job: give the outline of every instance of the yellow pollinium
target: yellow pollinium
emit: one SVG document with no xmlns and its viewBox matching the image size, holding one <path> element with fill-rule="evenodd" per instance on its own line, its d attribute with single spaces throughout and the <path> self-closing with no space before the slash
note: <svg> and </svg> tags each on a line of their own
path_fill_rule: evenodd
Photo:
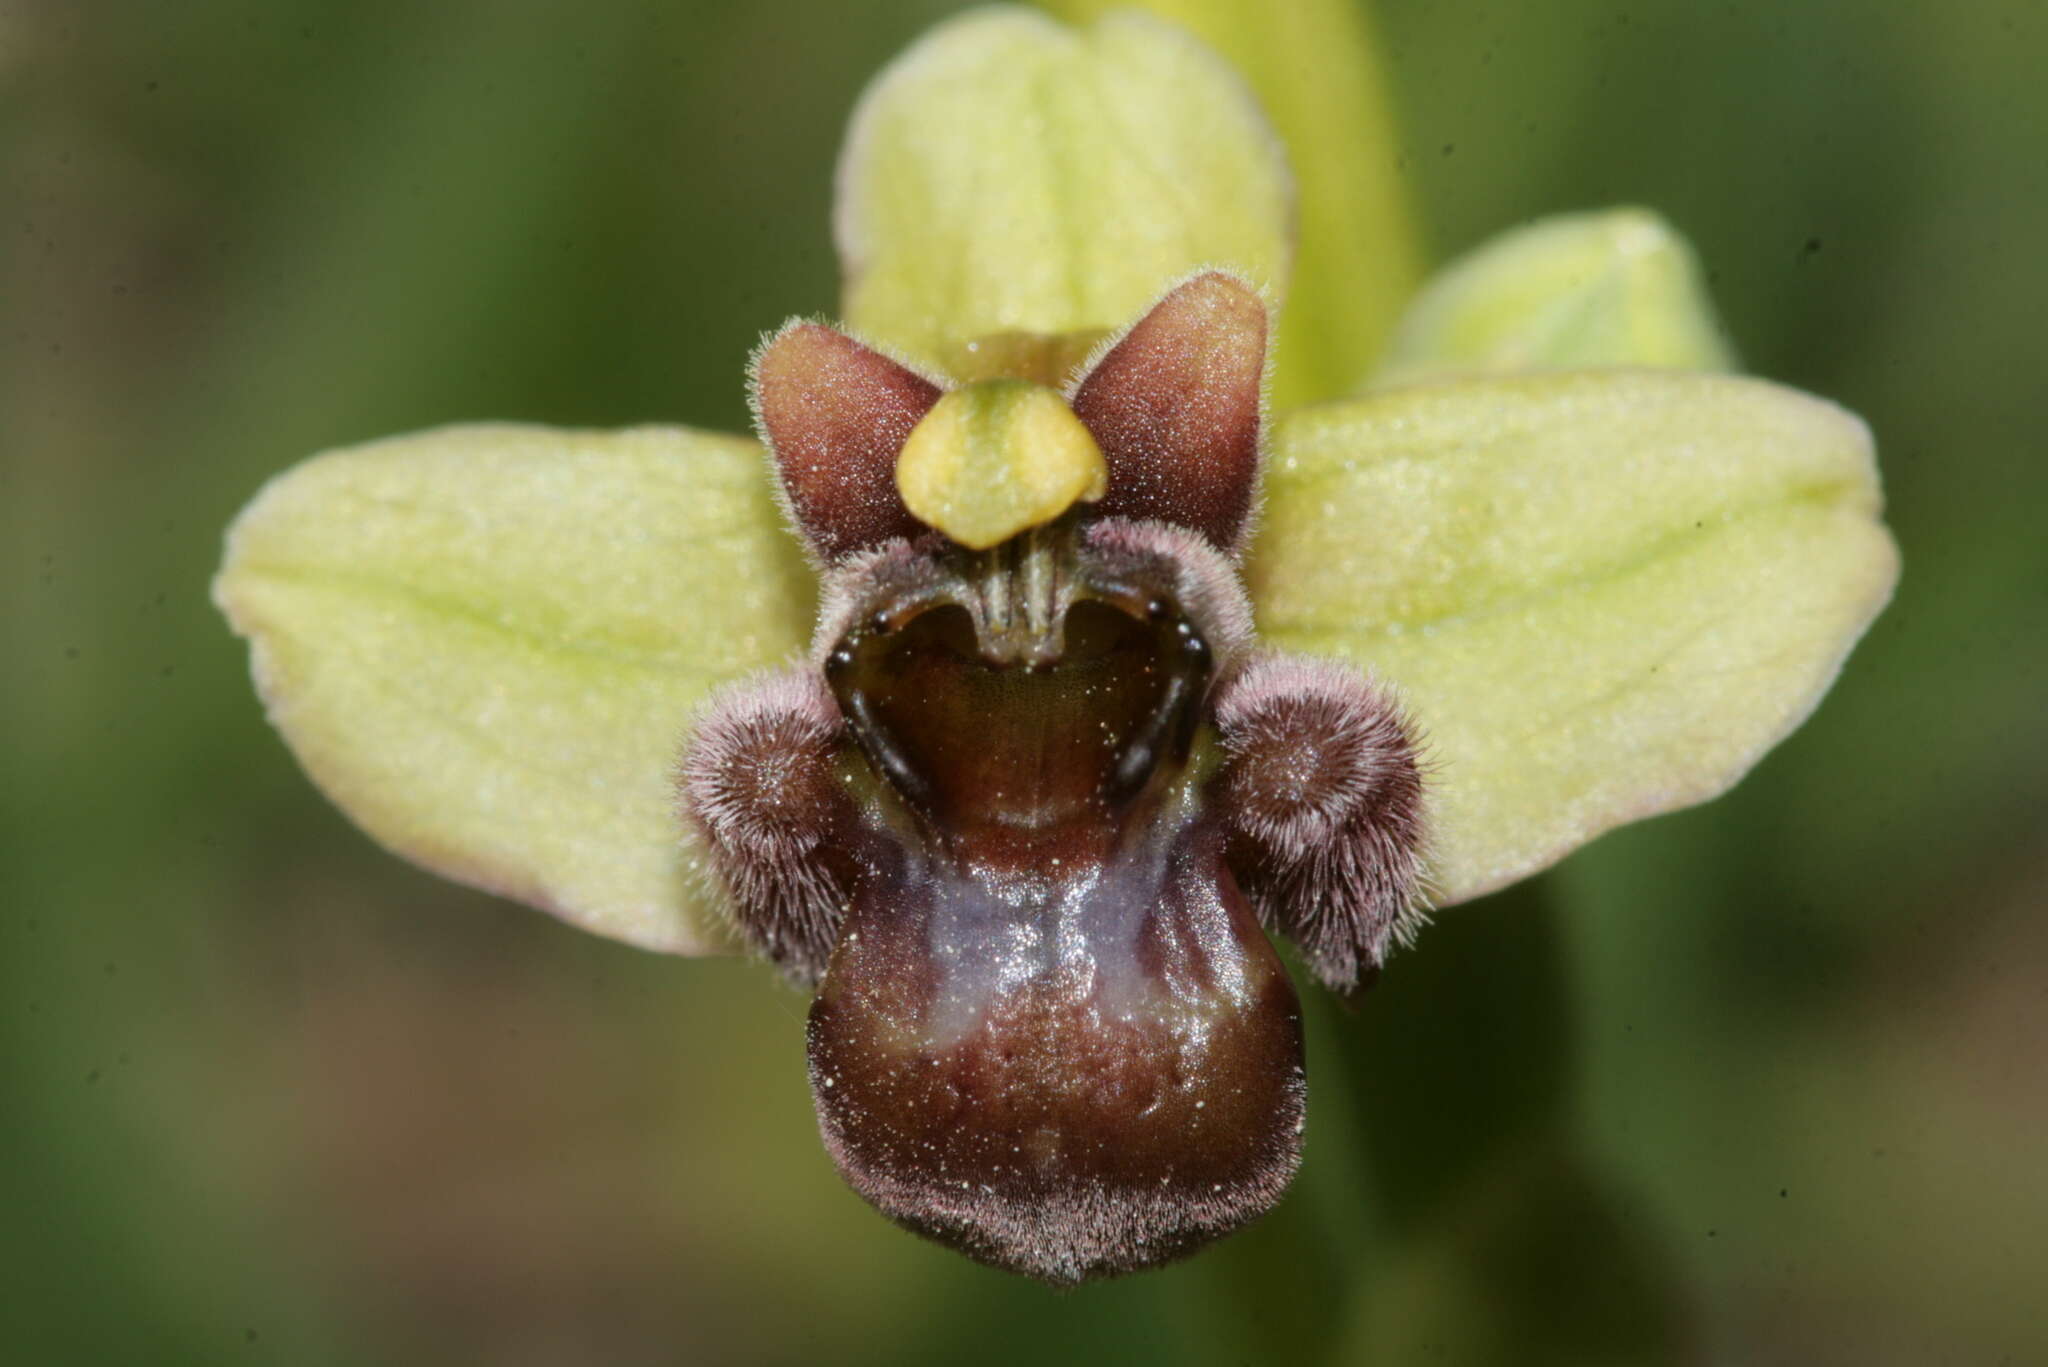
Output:
<svg viewBox="0 0 2048 1367">
<path fill-rule="evenodd" d="M 1053 521 L 1079 501 L 1099 500 L 1107 488 L 1107 466 L 1096 441 L 1058 393 L 1044 386 L 1019 379 L 996 379 L 971 384 L 943 395 L 910 433 L 897 459 L 896 481 L 905 505 L 918 520 L 972 549 L 987 549 L 1028 528 Z"/>
</svg>

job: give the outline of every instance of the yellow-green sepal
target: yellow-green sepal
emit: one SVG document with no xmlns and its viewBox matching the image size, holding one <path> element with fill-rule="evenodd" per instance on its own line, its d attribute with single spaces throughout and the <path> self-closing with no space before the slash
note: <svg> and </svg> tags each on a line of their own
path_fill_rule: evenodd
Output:
<svg viewBox="0 0 2048 1367">
<path fill-rule="evenodd" d="M 928 367 L 944 370 L 969 340 L 996 334 L 1064 334 L 1122 328 L 1174 281 L 1205 265 L 1229 267 L 1279 296 L 1290 254 L 1291 184 L 1279 144 L 1238 75 L 1184 30 L 1140 14 L 1116 13 L 1085 29 L 1068 28 L 1030 9 L 998 7 L 970 12 L 931 31 L 875 79 L 855 113 L 840 164 L 835 228 L 844 274 L 844 319 L 862 335 Z"/>
<path fill-rule="evenodd" d="M 1736 362 L 1706 290 L 1695 254 L 1689 244 L 1658 215 L 1636 207 L 1550 217 L 1498 235 L 1435 274 L 1402 317 L 1375 381 L 1383 385 L 1443 374 L 1630 365 L 1713 371 L 1733 370 Z"/>
<path fill-rule="evenodd" d="M 1422 279 L 1422 256 L 1383 68 L 1369 18 L 1355 0 L 1289 0 L 1275 5 L 1240 0 L 1136 0 L 1137 7 L 1187 27 L 1244 75 L 1284 143 L 1299 197 L 1298 234 L 1287 306 L 1279 315 L 1271 398 L 1280 408 L 1355 392 L 1376 361 L 1397 318 Z M 1129 4 L 1134 0 L 1047 0 L 1048 8 L 1078 23 Z"/>
<path fill-rule="evenodd" d="M 1841 408 L 1762 381 L 1672 370 L 1563 373 L 1412 386 L 1289 414 L 1275 428 L 1266 476 L 1267 505 L 1248 574 L 1261 629 L 1271 645 L 1341 657 L 1376 671 L 1399 689 L 1425 731 L 1432 768 L 1433 873 L 1441 902 L 1468 899 L 1541 869 L 1608 828 L 1720 794 L 1809 713 L 1892 590 L 1897 551 L 1879 519 L 1880 495 L 1868 428 Z"/>
<path fill-rule="evenodd" d="M 441 874 L 545 909 L 585 929 L 646 947 L 692 955 L 729 946 L 701 850 L 676 813 L 672 774 L 693 712 L 715 685 L 784 660 L 804 647 L 814 601 L 808 573 L 771 494 L 762 450 L 752 441 L 676 428 L 602 434 L 509 425 L 451 427 L 327 453 L 283 473 L 263 489 L 232 525 L 214 598 L 251 647 L 255 683 L 273 722 L 317 785 L 379 843 Z"/>
</svg>

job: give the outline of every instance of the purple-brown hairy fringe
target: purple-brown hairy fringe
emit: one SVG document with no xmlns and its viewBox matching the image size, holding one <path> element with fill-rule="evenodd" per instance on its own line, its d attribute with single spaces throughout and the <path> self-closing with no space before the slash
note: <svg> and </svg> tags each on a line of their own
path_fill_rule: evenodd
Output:
<svg viewBox="0 0 2048 1367">
<path fill-rule="evenodd" d="M 1406 940 L 1419 925 L 1424 822 L 1423 778 L 1414 726 L 1389 695 L 1340 663 L 1304 656 L 1274 654 L 1256 658 L 1222 689 L 1214 713 L 1228 761 L 1215 782 L 1214 797 L 1232 836 L 1230 862 L 1265 923 L 1294 941 L 1322 982 L 1341 991 L 1354 988 L 1382 965 L 1390 939 Z"/>
<path fill-rule="evenodd" d="M 833 846 L 853 833 L 858 814 L 838 775 L 838 755 L 844 744 L 844 724 L 824 682 L 814 671 L 798 668 L 747 681 L 714 697 L 700 717 L 684 760 L 679 784 L 684 814 L 703 836 L 735 908 L 735 921 L 753 944 L 799 983 L 812 984 L 820 977 L 839 937 L 853 868 Z"/>
<path fill-rule="evenodd" d="M 1190 618 L 1203 624 L 1204 637 L 1221 665 L 1231 663 L 1253 643 L 1255 633 L 1251 603 L 1234 566 L 1221 552 L 1195 532 L 1165 522 L 1144 522 L 1121 518 L 1106 518 L 1086 528 L 1085 542 L 1104 566 L 1122 573 L 1149 576 Z"/>
<path fill-rule="evenodd" d="M 829 567 L 821 578 L 820 604 L 811 650 L 814 662 L 821 664 L 839 643 L 859 625 L 862 615 L 878 603 L 915 598 L 933 593 L 945 578 L 945 571 L 934 551 L 944 540 L 935 533 L 926 532 L 915 541 L 896 539 L 853 554 Z"/>
</svg>

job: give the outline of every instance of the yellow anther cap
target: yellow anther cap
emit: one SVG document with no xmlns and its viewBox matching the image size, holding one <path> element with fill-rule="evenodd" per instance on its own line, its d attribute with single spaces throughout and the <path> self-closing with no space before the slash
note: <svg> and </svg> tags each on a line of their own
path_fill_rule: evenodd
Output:
<svg viewBox="0 0 2048 1367">
<path fill-rule="evenodd" d="M 1107 490 L 1107 464 L 1093 437 L 1057 392 L 1026 380 L 1000 379 L 971 384 L 943 395 L 911 432 L 897 459 L 896 478 L 899 491 L 912 516 L 966 547 L 985 550 L 1026 529 L 1053 521 L 1078 501 L 1095 501 Z"/>
</svg>

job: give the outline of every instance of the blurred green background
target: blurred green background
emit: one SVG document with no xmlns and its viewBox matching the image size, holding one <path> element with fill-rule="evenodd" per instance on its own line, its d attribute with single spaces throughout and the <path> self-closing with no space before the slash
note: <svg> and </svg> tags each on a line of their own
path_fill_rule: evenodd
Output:
<svg viewBox="0 0 2048 1367">
<path fill-rule="evenodd" d="M 2048 229 L 2048 10 L 2038 3 L 1387 0 L 1377 9 L 1426 238 L 1438 259 L 1533 214 L 1628 201 L 1656 206 L 1694 238 L 1750 368 L 1845 402 L 1874 424 L 1906 567 L 1901 590 L 1813 721 L 1721 802 L 1616 833 L 1529 885 L 1446 914 L 1352 1015 L 1313 1001 L 1309 1160 L 1288 1202 L 1255 1228 L 1178 1268 L 1056 1297 L 895 1232 L 839 1184 L 815 1138 L 801 1062 L 803 1001 L 750 963 L 670 961 L 599 941 L 416 872 L 377 851 L 311 790 L 258 715 L 243 654 L 205 598 L 222 526 L 265 477 L 311 450 L 463 417 L 744 427 L 740 363 L 762 329 L 834 305 L 828 180 L 842 121 L 863 80 L 947 3 L 332 0 L 0 4 L 0 481 L 5 639 L 0 702 L 0 1353 L 17 1362 L 537 1363 L 1030 1362 L 1091 1352 L 1119 1362 L 2048 1362 L 2048 465 L 2039 458 Z"/>
</svg>

